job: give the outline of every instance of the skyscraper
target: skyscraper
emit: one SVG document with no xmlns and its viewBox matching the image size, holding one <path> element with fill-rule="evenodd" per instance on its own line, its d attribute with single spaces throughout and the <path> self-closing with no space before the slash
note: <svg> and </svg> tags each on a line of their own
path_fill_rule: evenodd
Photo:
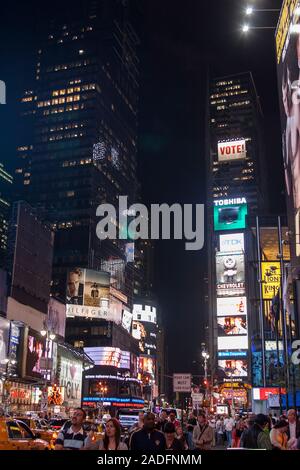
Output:
<svg viewBox="0 0 300 470">
<path fill-rule="evenodd" d="M 250 298 L 254 297 L 253 286 L 249 282 L 247 275 L 246 239 L 247 215 L 255 215 L 269 207 L 265 195 L 265 163 L 262 128 L 262 112 L 252 75 L 248 72 L 225 77 L 212 79 L 209 87 L 208 108 L 209 121 L 208 126 L 207 172 L 208 188 L 208 261 L 209 337 L 212 377 L 212 384 L 218 384 L 220 397 L 231 405 L 246 406 L 250 399 L 248 387 L 252 380 L 250 368 L 249 338 Z"/>
<path fill-rule="evenodd" d="M 13 181 L 13 177 L 5 170 L 4 165 L 0 162 L 0 268 L 4 267 L 5 261 L 5 257 L 7 249 L 8 237 L 8 223 L 10 215 L 11 201 L 11 192 Z"/>
<path fill-rule="evenodd" d="M 37 58 L 35 83 L 32 89 L 26 90 L 22 99 L 22 119 L 33 131 L 26 134 L 18 149 L 20 163 L 16 171 L 22 180 L 24 198 L 38 209 L 56 232 L 54 253 L 53 290 L 56 295 L 62 295 L 65 287 L 65 272 L 68 267 L 81 266 L 97 269 L 101 268 L 103 260 L 125 260 L 125 241 L 107 241 L 100 243 L 96 236 L 96 207 L 105 202 L 117 205 L 119 195 L 127 195 L 129 204 L 135 200 L 137 185 L 136 175 L 137 121 L 139 78 L 137 49 L 139 40 L 129 20 L 127 2 L 119 0 L 98 0 L 81 3 L 69 9 L 63 7 L 58 19 L 51 22 L 43 32 L 41 44 Z"/>
<path fill-rule="evenodd" d="M 267 204 L 265 191 L 264 151 L 262 137 L 262 111 L 251 72 L 247 72 L 222 78 L 212 79 L 210 87 L 209 109 L 210 115 L 210 147 L 209 174 L 211 182 L 211 188 L 210 200 L 223 198 L 245 196 L 253 211 L 264 208 Z"/>
</svg>

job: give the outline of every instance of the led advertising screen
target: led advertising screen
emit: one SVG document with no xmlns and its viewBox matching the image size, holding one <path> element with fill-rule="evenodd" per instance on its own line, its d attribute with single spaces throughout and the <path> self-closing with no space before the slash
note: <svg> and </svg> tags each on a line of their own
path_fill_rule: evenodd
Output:
<svg viewBox="0 0 300 470">
<path fill-rule="evenodd" d="M 282 134 L 282 147 L 284 164 L 287 201 L 289 220 L 289 228 L 296 234 L 296 246 L 291 246 L 293 256 L 300 256 L 299 234 L 300 232 L 299 220 L 300 204 L 300 141 L 299 137 L 300 119 L 300 102 L 299 98 L 300 84 L 299 78 L 300 38 L 300 13 L 298 0 L 284 0 L 276 33 L 277 72 Z"/>
<path fill-rule="evenodd" d="M 217 318 L 218 330 L 218 336 L 237 335 L 247 335 L 247 317 L 245 316 L 236 316 L 234 317 L 219 317 Z"/>
<path fill-rule="evenodd" d="M 26 366 L 26 376 L 31 377 L 41 378 L 45 373 L 47 361 L 48 363 L 47 369 L 50 370 L 52 367 L 52 350 L 53 344 L 51 340 L 49 340 L 49 345 L 50 346 L 46 347 L 46 338 L 42 336 L 38 333 L 30 329 L 27 338 Z M 48 351 L 48 360 L 47 357 L 47 349 Z"/>
<path fill-rule="evenodd" d="M 229 252 L 230 253 L 237 253 L 244 252 L 244 234 L 242 233 L 234 233 L 230 234 L 223 234 L 219 235 L 220 247 L 219 251 L 225 253 Z"/>
<path fill-rule="evenodd" d="M 228 297 L 224 298 L 217 298 L 217 316 L 228 316 L 243 315 L 247 315 L 247 304 L 246 297 Z"/>
<path fill-rule="evenodd" d="M 155 361 L 152 357 L 146 356 L 148 357 L 140 356 L 138 359 L 138 368 L 140 373 L 144 373 L 154 375 L 155 373 Z"/>
<path fill-rule="evenodd" d="M 224 337 L 218 337 L 218 350 L 243 350 L 248 349 L 248 337 L 246 336 L 226 336 Z"/>
<path fill-rule="evenodd" d="M 156 324 L 157 322 L 157 311 L 156 307 L 150 305 L 134 304 L 133 307 L 133 319 L 136 320 L 144 322 L 151 322 Z"/>
<path fill-rule="evenodd" d="M 85 347 L 84 351 L 94 362 L 96 366 L 107 366 L 130 370 L 130 352 L 126 351 L 123 351 L 118 348 L 110 347 Z"/>
<path fill-rule="evenodd" d="M 238 160 L 242 160 L 246 158 L 246 144 L 245 139 L 239 139 L 241 140 L 222 142 L 218 142 L 218 162 L 233 162 Z"/>
<path fill-rule="evenodd" d="M 280 285 L 281 279 L 281 275 L 280 262 L 261 262 L 262 280 L 262 295 L 264 300 L 270 300 L 275 297 L 278 292 Z"/>
<path fill-rule="evenodd" d="M 218 200 L 214 201 L 214 230 L 218 231 L 246 229 L 246 218 L 248 211 L 246 200 L 243 196 L 242 198 L 237 198 L 222 200 Z"/>
<path fill-rule="evenodd" d="M 218 296 L 230 296 L 235 294 L 243 294 L 245 291 L 245 276 L 244 255 L 235 253 L 217 253 L 216 258 L 216 271 L 217 293 Z"/>
<path fill-rule="evenodd" d="M 6 370 L 6 362 L 8 351 L 9 334 L 10 322 L 4 318 L 0 317 L 0 371 L 5 372 Z"/>
<path fill-rule="evenodd" d="M 248 375 L 248 365 L 247 361 L 243 360 L 227 359 L 229 360 L 219 360 L 218 363 L 218 374 L 219 378 L 221 372 L 223 376 L 223 378 L 242 377 L 247 377 Z"/>
<path fill-rule="evenodd" d="M 134 320 L 132 323 L 132 336 L 139 341 L 139 345 L 140 351 L 146 354 L 151 355 L 156 355 L 157 343 L 157 325 L 149 322 L 140 322 Z"/>
</svg>

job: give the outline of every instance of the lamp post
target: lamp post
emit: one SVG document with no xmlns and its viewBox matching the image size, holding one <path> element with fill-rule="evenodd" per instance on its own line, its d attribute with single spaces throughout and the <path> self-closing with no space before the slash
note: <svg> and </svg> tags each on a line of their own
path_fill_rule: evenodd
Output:
<svg viewBox="0 0 300 470">
<path fill-rule="evenodd" d="M 201 353 L 204 360 L 204 375 L 205 393 L 205 401 L 207 400 L 208 384 L 208 377 L 207 379 L 208 373 L 207 375 L 208 369 L 207 365 L 208 361 L 209 357 L 210 357 L 207 351 L 203 350 L 202 353 Z"/>
<path fill-rule="evenodd" d="M 55 340 L 56 336 L 53 332 L 48 330 L 49 329 L 44 329 L 40 332 L 43 338 L 44 336 L 46 340 L 46 349 L 45 354 L 46 352 L 45 365 L 45 369 L 44 388 L 41 403 L 41 410 L 44 411 L 44 407 L 46 412 L 48 412 L 48 403 L 47 390 L 49 362 L 49 352 L 50 340 L 53 341 Z M 50 383 L 51 381 L 51 371 L 50 373 Z"/>
<path fill-rule="evenodd" d="M 108 387 L 103 384 L 101 383 L 103 382 L 99 382 L 98 385 L 98 389 L 100 393 L 100 399 L 104 397 L 104 394 L 106 394 L 108 390 Z M 103 403 L 101 399 L 100 402 L 100 407 L 101 419 L 102 417 L 103 407 Z"/>
</svg>

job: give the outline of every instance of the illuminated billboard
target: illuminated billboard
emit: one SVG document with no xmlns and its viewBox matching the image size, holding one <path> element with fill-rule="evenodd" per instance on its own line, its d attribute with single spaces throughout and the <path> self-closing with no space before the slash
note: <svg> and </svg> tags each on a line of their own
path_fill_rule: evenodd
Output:
<svg viewBox="0 0 300 470">
<path fill-rule="evenodd" d="M 246 297 L 229 297 L 225 298 L 217 298 L 217 316 L 229 316 L 242 315 L 247 315 L 247 304 Z"/>
<path fill-rule="evenodd" d="M 123 328 L 125 328 L 130 334 L 131 330 L 133 316 L 132 312 L 126 309 L 123 310 L 122 320 L 122 324 Z"/>
<path fill-rule="evenodd" d="M 261 262 L 262 280 L 262 297 L 266 300 L 271 299 L 277 295 L 281 280 L 281 275 L 280 262 Z"/>
<path fill-rule="evenodd" d="M 241 360 L 230 359 L 226 360 L 219 360 L 218 363 L 218 374 L 219 378 L 221 373 L 224 377 L 222 378 L 243 377 L 247 377 L 248 375 L 248 362 L 245 360 Z"/>
<path fill-rule="evenodd" d="M 88 269 L 83 269 L 78 267 L 69 271 L 67 275 L 66 300 L 66 304 L 77 305 L 82 305 L 90 307 L 101 307 L 103 302 L 104 301 L 109 299 L 110 273 L 103 271 L 96 271 Z"/>
<path fill-rule="evenodd" d="M 133 307 L 133 319 L 136 320 L 140 321 L 145 322 L 157 323 L 157 311 L 156 307 L 150 305 L 134 304 Z"/>
<path fill-rule="evenodd" d="M 222 142 L 218 142 L 218 162 L 233 162 L 238 160 L 242 160 L 246 158 L 246 144 L 245 139 L 239 139 L 241 140 Z"/>
<path fill-rule="evenodd" d="M 226 336 L 224 337 L 218 337 L 218 350 L 243 350 L 248 349 L 248 337 L 246 336 Z"/>
<path fill-rule="evenodd" d="M 276 33 L 276 44 L 277 66 L 278 85 L 280 108 L 282 135 L 282 146 L 285 176 L 289 222 L 289 229 L 296 234 L 296 245 L 291 244 L 292 256 L 300 256 L 299 243 L 298 245 L 300 229 L 299 223 L 300 201 L 300 149 L 299 130 L 300 126 L 299 75 L 300 41 L 300 12 L 298 0 L 284 0 Z"/>
<path fill-rule="evenodd" d="M 139 341 L 139 345 L 140 351 L 146 354 L 151 355 L 156 355 L 157 345 L 157 325 L 149 322 L 139 322 L 135 320 L 132 323 L 132 336 Z"/>
<path fill-rule="evenodd" d="M 248 208 L 246 198 L 242 197 L 240 198 L 236 198 L 220 200 L 214 200 L 214 230 L 218 231 L 246 229 L 246 217 L 248 212 Z"/>
<path fill-rule="evenodd" d="M 138 365 L 139 373 L 144 373 L 148 374 L 155 375 L 155 361 L 152 357 L 146 356 L 148 357 L 140 356 L 138 359 Z"/>
<path fill-rule="evenodd" d="M 218 330 L 218 336 L 239 335 L 247 335 L 247 317 L 245 316 L 236 316 L 234 317 L 219 317 L 217 318 Z"/>
<path fill-rule="evenodd" d="M 245 293 L 245 275 L 244 254 L 232 253 L 216 253 L 216 272 L 217 294 L 219 296 L 231 296 L 236 294 L 239 295 Z"/>
<path fill-rule="evenodd" d="M 6 372 L 7 360 L 8 350 L 9 336 L 10 322 L 4 318 L 0 317 L 0 372 Z"/>
<path fill-rule="evenodd" d="M 226 252 L 235 253 L 244 252 L 244 234 L 242 233 L 234 233 L 230 234 L 223 234 L 219 236 L 219 251 L 224 253 Z"/>
<path fill-rule="evenodd" d="M 110 347 L 85 347 L 84 351 L 94 362 L 96 366 L 106 366 L 115 367 L 121 369 L 126 369 L 130 370 L 130 351 L 123 351 L 118 348 Z"/>
</svg>

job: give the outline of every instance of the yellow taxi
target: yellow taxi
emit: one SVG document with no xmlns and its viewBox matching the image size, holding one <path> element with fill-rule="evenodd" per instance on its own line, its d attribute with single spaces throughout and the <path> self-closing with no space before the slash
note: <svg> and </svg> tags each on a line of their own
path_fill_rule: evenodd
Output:
<svg viewBox="0 0 300 470">
<path fill-rule="evenodd" d="M 27 417 L 18 417 L 17 419 L 25 423 L 31 430 L 35 436 L 44 440 L 50 444 L 51 448 L 54 448 L 56 437 L 57 439 L 57 433 L 54 431 L 50 429 L 45 420 L 39 418 Z"/>
<path fill-rule="evenodd" d="M 50 450 L 50 444 L 44 440 L 37 438 L 35 435 L 25 423 L 18 419 L 12 418 L 0 417 L 0 450 Z"/>
</svg>

